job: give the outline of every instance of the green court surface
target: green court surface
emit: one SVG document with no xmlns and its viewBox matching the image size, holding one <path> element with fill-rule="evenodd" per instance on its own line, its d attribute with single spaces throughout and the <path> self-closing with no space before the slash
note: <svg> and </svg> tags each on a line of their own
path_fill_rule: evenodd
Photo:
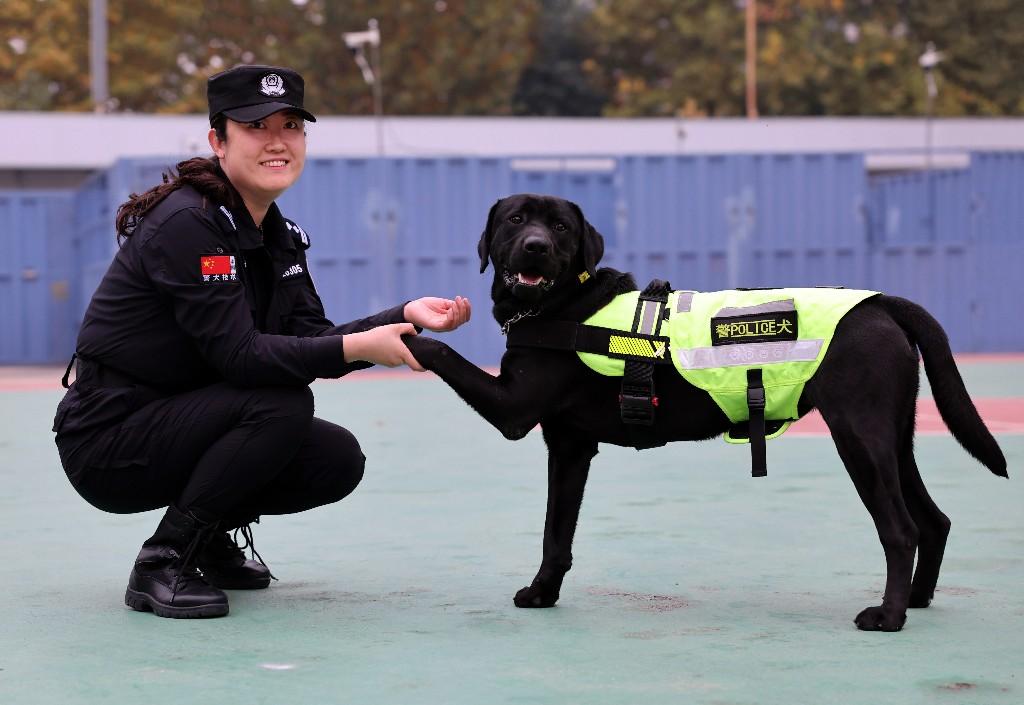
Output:
<svg viewBox="0 0 1024 705">
<path fill-rule="evenodd" d="M 517 443 L 506 441 L 431 375 L 357 375 L 315 385 L 318 415 L 353 429 L 368 456 L 366 478 L 353 495 L 340 503 L 299 515 L 266 518 L 255 529 L 259 551 L 280 579 L 266 591 L 230 593 L 231 615 L 218 620 L 167 620 L 128 610 L 121 601 L 132 560 L 160 514 L 117 516 L 94 510 L 75 494 L 61 471 L 48 427 L 61 392 L 47 388 L 0 391 L 0 566 L 0 704 L 139 703 L 364 703 L 373 704 L 594 703 L 806 704 L 1024 703 L 1024 435 L 998 435 L 1009 462 L 1010 481 L 995 477 L 966 455 L 949 436 L 927 435 L 917 439 L 918 461 L 933 497 L 954 522 L 936 598 L 931 608 L 911 611 L 903 633 L 860 633 L 851 622 L 857 611 L 880 600 L 885 562 L 873 527 L 827 436 L 792 436 L 769 442 L 769 477 L 750 478 L 748 449 L 714 441 L 644 451 L 603 447 L 593 466 L 575 547 L 575 562 L 556 608 L 517 610 L 511 596 L 530 581 L 539 563 L 546 492 L 545 452 L 539 432 Z M 1024 396 L 1024 362 L 966 363 L 962 369 L 971 393 L 980 397 Z"/>
</svg>

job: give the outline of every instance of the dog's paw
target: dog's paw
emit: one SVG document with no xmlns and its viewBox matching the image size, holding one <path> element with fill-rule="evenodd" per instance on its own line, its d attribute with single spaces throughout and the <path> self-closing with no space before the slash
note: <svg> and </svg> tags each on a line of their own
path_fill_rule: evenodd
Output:
<svg viewBox="0 0 1024 705">
<path fill-rule="evenodd" d="M 867 631 L 881 631 L 894 632 L 902 629 L 906 620 L 906 613 L 880 607 L 868 607 L 858 614 L 854 621 L 859 629 Z"/>
<path fill-rule="evenodd" d="M 518 591 L 514 598 L 514 605 L 521 608 L 544 608 L 553 606 L 558 601 L 558 592 L 552 593 L 541 586 L 534 584 Z"/>
</svg>

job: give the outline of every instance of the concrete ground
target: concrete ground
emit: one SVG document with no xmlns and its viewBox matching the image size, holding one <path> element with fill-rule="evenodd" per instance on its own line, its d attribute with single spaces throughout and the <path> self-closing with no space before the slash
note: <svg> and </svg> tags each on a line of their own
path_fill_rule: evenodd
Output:
<svg viewBox="0 0 1024 705">
<path fill-rule="evenodd" d="M 769 443 L 769 477 L 750 479 L 748 450 L 717 441 L 644 451 L 604 447 L 594 463 L 576 542 L 575 563 L 555 609 L 522 611 L 511 604 L 513 592 L 530 581 L 539 562 L 546 491 L 545 452 L 538 432 L 517 443 L 505 441 L 432 376 L 358 374 L 315 385 L 318 413 L 355 431 L 369 459 L 364 483 L 342 503 L 299 515 L 266 518 L 256 529 L 257 546 L 280 580 L 264 591 L 230 593 L 231 615 L 219 620 L 166 620 L 125 609 L 122 598 L 132 559 L 160 513 L 114 516 L 93 509 L 75 494 L 61 471 L 48 427 L 59 396 L 46 371 L 0 373 L 0 561 L 0 703 L 276 703 L 684 703 L 750 705 L 813 703 L 1024 703 L 1024 587 L 1024 435 L 1017 431 L 997 435 L 1009 461 L 1010 481 L 995 477 L 967 456 L 948 435 L 922 435 L 917 442 L 919 466 L 933 496 L 954 523 L 934 606 L 911 612 L 903 633 L 860 633 L 851 620 L 865 606 L 877 604 L 884 581 L 884 559 L 872 525 L 827 436 L 795 433 Z M 1024 361 L 968 360 L 961 367 L 972 395 L 991 399 L 1024 397 Z"/>
</svg>

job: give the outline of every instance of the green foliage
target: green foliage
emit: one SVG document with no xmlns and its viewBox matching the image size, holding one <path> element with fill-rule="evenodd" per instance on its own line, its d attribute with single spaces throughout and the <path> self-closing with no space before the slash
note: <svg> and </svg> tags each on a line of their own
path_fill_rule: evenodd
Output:
<svg viewBox="0 0 1024 705">
<path fill-rule="evenodd" d="M 307 104 L 323 114 L 373 114 L 372 93 L 340 37 L 343 32 L 364 30 L 372 17 L 380 21 L 384 109 L 386 114 L 477 115 L 738 116 L 744 114 L 744 0 L 523 0 L 517 3 L 469 0 L 108 0 L 110 110 L 149 112 L 205 112 L 205 79 L 237 63 L 285 64 L 307 76 Z M 1020 115 L 1024 110 L 1024 74 L 1016 64 L 1024 54 L 1024 1 L 1010 0 L 758 0 L 757 88 L 760 115 L 921 115 L 927 110 L 926 83 L 917 59 L 931 40 L 945 56 L 935 73 L 940 91 L 933 110 L 939 115 Z M 0 0 L 0 109 L 90 110 L 88 0 Z"/>
<path fill-rule="evenodd" d="M 584 73 L 593 63 L 591 56 L 593 49 L 585 26 L 586 14 L 575 0 L 543 0 L 539 25 L 531 34 L 533 60 L 521 70 L 512 100 L 514 114 L 520 115 L 547 116 L 599 116 L 606 101 L 605 92 Z"/>
</svg>

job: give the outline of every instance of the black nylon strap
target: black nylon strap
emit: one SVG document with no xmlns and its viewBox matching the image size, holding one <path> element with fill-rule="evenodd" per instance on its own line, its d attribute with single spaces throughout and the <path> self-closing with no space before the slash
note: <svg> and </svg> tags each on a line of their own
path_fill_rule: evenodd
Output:
<svg viewBox="0 0 1024 705">
<path fill-rule="evenodd" d="M 765 394 L 761 369 L 748 369 L 747 374 L 747 401 L 749 413 L 749 439 L 751 451 L 752 477 L 762 477 L 767 475 L 766 462 L 765 413 Z"/>
<path fill-rule="evenodd" d="M 64 374 L 61 381 L 63 388 L 68 389 L 70 388 L 69 380 L 72 368 L 74 365 L 77 357 L 77 353 L 74 353 L 71 358 Z"/>
<path fill-rule="evenodd" d="M 644 335 L 568 321 L 554 321 L 530 319 L 517 322 L 509 331 L 506 338 L 506 347 L 534 347 L 591 353 L 624 360 L 636 359 L 655 364 L 670 364 L 671 360 L 668 350 L 669 341 L 668 337 Z M 612 336 L 648 341 L 664 346 L 664 355 L 660 357 L 650 357 L 609 351 Z"/>
<path fill-rule="evenodd" d="M 664 345 L 661 357 L 630 357 L 626 359 L 620 395 L 620 417 L 624 424 L 649 426 L 654 424 L 656 407 L 658 403 L 653 380 L 654 367 L 658 360 L 671 363 L 667 339 L 663 339 Z M 666 310 L 667 299 L 671 286 L 665 281 L 656 279 L 651 281 L 638 297 L 630 337 L 653 338 L 636 332 L 642 324 L 641 314 L 646 302 L 658 304 L 659 319 L 654 322 L 652 333 L 660 332 L 662 321 L 659 315 Z M 637 346 L 643 346 L 642 340 L 637 342 Z"/>
<path fill-rule="evenodd" d="M 655 410 L 658 403 L 654 387 L 653 376 L 654 365 L 647 361 L 630 359 L 625 361 L 625 366 L 620 395 L 620 416 L 623 423 L 649 426 L 654 424 Z"/>
</svg>

